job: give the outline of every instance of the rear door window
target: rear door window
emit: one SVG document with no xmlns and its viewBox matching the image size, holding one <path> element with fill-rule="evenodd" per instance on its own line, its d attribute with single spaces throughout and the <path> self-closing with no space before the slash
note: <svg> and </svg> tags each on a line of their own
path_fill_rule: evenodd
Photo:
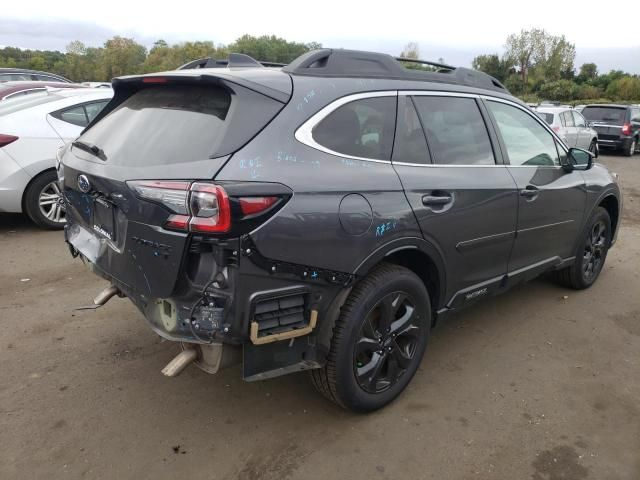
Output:
<svg viewBox="0 0 640 480">
<path fill-rule="evenodd" d="M 427 164 L 431 162 L 424 132 L 412 100 L 410 96 L 401 96 L 398 100 L 398 116 L 392 160 L 395 162 L 400 162 L 416 164 Z"/>
<path fill-rule="evenodd" d="M 560 164 L 554 138 L 548 131 L 529 114 L 518 108 L 501 102 L 487 101 L 487 105 L 494 117 L 507 150 L 510 164 L 517 166 L 555 166 Z"/>
<path fill-rule="evenodd" d="M 419 117 L 426 134 L 427 142 L 433 162 L 437 164 L 476 165 L 495 165 L 494 155 L 487 129 L 475 99 L 471 98 L 441 97 L 433 96 L 413 96 Z"/>
<path fill-rule="evenodd" d="M 373 97 L 353 101 L 338 108 L 332 112 L 313 128 L 312 135 L 314 140 L 320 145 L 334 152 L 355 157 L 370 159 L 390 160 L 394 134 L 396 114 L 396 97 Z"/>
<path fill-rule="evenodd" d="M 561 115 L 563 119 L 564 126 L 569 127 L 574 127 L 575 123 L 572 115 L 570 111 L 565 111 L 567 112 L 562 112 Z"/>
</svg>

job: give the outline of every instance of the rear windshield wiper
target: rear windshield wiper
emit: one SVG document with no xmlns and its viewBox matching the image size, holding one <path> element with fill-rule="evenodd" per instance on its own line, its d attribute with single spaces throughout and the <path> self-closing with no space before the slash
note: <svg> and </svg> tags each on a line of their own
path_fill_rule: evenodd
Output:
<svg viewBox="0 0 640 480">
<path fill-rule="evenodd" d="M 91 154 L 99 158 L 104 161 L 106 161 L 107 157 L 102 149 L 96 145 L 91 143 L 79 140 L 75 140 L 77 141 L 72 142 L 72 146 L 78 148 Z"/>
</svg>

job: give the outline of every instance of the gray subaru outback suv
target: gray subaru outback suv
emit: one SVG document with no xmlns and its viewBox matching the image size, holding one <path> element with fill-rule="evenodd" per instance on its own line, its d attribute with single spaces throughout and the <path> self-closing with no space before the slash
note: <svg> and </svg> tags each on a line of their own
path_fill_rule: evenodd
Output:
<svg viewBox="0 0 640 480">
<path fill-rule="evenodd" d="M 468 69 L 437 65 L 429 71 L 409 68 L 387 54 L 325 49 L 309 52 L 283 68 L 268 68 L 244 55 L 231 55 L 228 62 L 213 62 L 217 68 L 201 68 L 114 79 L 114 98 L 74 143 L 60 152 L 58 170 L 68 211 L 65 237 L 73 257 L 79 256 L 110 284 L 93 301 L 98 307 L 115 295 L 130 298 L 156 333 L 181 344 L 182 351 L 162 372 L 174 376 L 191 363 L 210 373 L 241 359 L 244 379 L 253 381 L 308 369 L 316 389 L 335 403 L 356 411 L 371 411 L 390 403 L 408 384 L 420 364 L 431 328 L 449 313 L 551 270 L 563 284 L 580 290 L 589 287 L 599 275 L 618 229 L 622 201 L 615 175 L 593 161 L 590 152 L 567 147 L 545 123 L 490 76 Z"/>
</svg>

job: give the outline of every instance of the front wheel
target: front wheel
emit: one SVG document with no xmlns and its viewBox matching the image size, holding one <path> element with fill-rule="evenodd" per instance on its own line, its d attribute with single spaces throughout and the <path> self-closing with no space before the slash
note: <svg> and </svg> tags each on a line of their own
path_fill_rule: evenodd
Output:
<svg viewBox="0 0 640 480">
<path fill-rule="evenodd" d="M 335 327 L 326 367 L 310 372 L 314 386 L 326 397 L 344 408 L 361 412 L 373 411 L 387 405 L 403 391 L 417 370 L 425 350 L 431 322 L 431 309 L 428 292 L 421 279 L 408 269 L 395 265 L 383 264 L 361 281 L 353 290 L 343 306 Z"/>
<path fill-rule="evenodd" d="M 611 221 L 608 212 L 603 207 L 597 207 L 590 219 L 580 241 L 574 262 L 572 265 L 556 272 L 558 280 L 565 286 L 575 289 L 585 289 L 589 287 L 596 281 L 604 265 L 611 240 Z"/>
<path fill-rule="evenodd" d="M 596 140 L 592 140 L 588 149 L 589 153 L 590 152 L 597 157 L 599 154 L 597 142 Z"/>
</svg>

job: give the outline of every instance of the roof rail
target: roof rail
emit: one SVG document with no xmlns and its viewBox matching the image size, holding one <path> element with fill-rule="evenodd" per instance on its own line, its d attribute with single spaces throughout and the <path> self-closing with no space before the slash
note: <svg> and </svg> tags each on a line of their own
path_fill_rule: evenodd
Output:
<svg viewBox="0 0 640 480">
<path fill-rule="evenodd" d="M 263 61 L 258 61 L 247 55 L 235 53 L 230 53 L 228 59 L 221 59 L 219 60 L 212 57 L 206 57 L 189 62 L 177 68 L 177 70 L 208 68 L 230 68 L 253 67 L 282 67 L 287 64 Z"/>
<path fill-rule="evenodd" d="M 483 72 L 466 68 L 449 66 L 444 64 L 422 60 L 395 58 L 387 54 L 372 52 L 338 49 L 319 49 L 305 53 L 283 68 L 283 71 L 296 75 L 336 77 L 355 77 L 378 78 L 410 80 L 456 84 L 505 92 L 508 91 L 499 81 Z M 419 69 L 409 69 L 404 67 L 401 62 L 410 62 L 438 67 L 439 71 L 427 71 Z"/>
<path fill-rule="evenodd" d="M 395 57 L 396 61 L 407 63 L 414 63 L 422 65 L 426 65 L 436 67 L 440 69 L 449 70 L 455 70 L 456 67 L 441 63 L 417 59 L 402 57 Z"/>
</svg>

